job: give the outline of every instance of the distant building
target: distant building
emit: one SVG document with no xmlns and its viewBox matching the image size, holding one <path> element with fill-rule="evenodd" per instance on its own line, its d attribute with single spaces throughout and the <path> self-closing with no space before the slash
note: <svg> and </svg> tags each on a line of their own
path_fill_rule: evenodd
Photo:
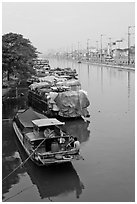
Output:
<svg viewBox="0 0 137 204">
<path fill-rule="evenodd" d="M 133 64 L 135 64 L 135 46 L 131 46 L 129 51 L 128 48 L 121 49 L 117 48 L 119 49 L 113 49 L 112 52 L 112 56 L 115 60 L 115 61 L 119 62 L 118 61 L 121 63 L 128 63 L 128 59 L 130 59 L 130 63 Z"/>
<path fill-rule="evenodd" d="M 124 49 L 116 49 L 112 50 L 113 55 L 112 53 L 113 57 L 113 58 L 117 58 L 126 57 L 128 56 L 128 49 L 126 48 Z"/>
</svg>

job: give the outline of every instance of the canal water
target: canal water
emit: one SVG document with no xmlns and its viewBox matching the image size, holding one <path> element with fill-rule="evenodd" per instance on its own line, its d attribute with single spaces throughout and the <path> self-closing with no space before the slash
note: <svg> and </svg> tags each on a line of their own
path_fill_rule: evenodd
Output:
<svg viewBox="0 0 137 204">
<path fill-rule="evenodd" d="M 3 193 L 3 201 L 12 202 L 51 202 L 49 201 L 59 202 L 131 202 L 135 200 L 135 72 L 102 66 L 92 65 L 57 59 L 50 59 L 50 65 L 53 67 L 69 67 L 77 69 L 79 79 L 82 85 L 82 89 L 86 91 L 91 104 L 88 109 L 91 117 L 84 121 L 83 120 L 67 121 L 66 127 L 70 133 L 78 137 L 81 143 L 81 153 L 84 159 L 73 163 L 56 166 L 44 167 L 38 167 L 29 160 L 24 166 L 20 168 L 7 178 L 3 183 L 2 189 Z M 25 153 L 15 136 L 12 126 L 12 119 L 18 109 L 27 108 L 27 90 L 23 88 L 19 88 L 18 93 L 14 90 L 9 93 L 9 98 L 3 103 L 2 112 L 3 119 L 2 124 L 2 145 L 3 161 L 2 165 L 3 171 L 3 179 L 11 172 L 23 161 L 27 158 Z M 12 98 L 18 94 L 19 98 Z"/>
</svg>

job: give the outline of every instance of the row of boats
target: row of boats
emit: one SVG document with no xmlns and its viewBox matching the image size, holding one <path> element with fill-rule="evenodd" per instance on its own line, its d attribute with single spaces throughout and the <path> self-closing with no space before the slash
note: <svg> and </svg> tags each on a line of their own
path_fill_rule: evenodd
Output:
<svg viewBox="0 0 137 204">
<path fill-rule="evenodd" d="M 37 82 L 33 83 L 29 86 L 28 99 L 29 104 L 33 107 L 37 109 L 45 114 L 49 117 L 57 117 L 57 116 L 65 118 L 78 118 L 83 116 L 88 118 L 89 114 L 87 109 L 90 104 L 89 99 L 88 101 L 87 93 L 83 90 L 81 88 L 81 84 L 77 78 L 76 75 L 77 75 L 76 71 L 72 70 L 72 72 L 70 68 L 61 69 L 57 68 L 55 69 L 50 69 L 46 75 L 42 77 L 37 77 Z"/>
<path fill-rule="evenodd" d="M 56 163 L 60 163 L 69 162 L 73 160 L 83 159 L 79 152 L 79 149 L 76 148 L 74 144 L 74 137 L 66 132 L 64 128 L 65 123 L 60 121 L 59 118 L 67 119 L 71 119 L 83 117 L 88 117 L 89 115 L 87 108 L 90 105 L 86 92 L 81 89 L 81 85 L 76 76 L 77 75 L 76 71 L 69 68 L 63 69 L 59 68 L 53 69 L 49 67 L 51 66 L 46 66 L 45 76 L 40 77 L 38 76 L 32 78 L 36 80 L 30 80 L 29 83 L 30 83 L 28 93 L 28 102 L 30 106 L 27 110 L 19 110 L 15 116 L 13 122 L 13 127 L 18 138 L 28 156 L 33 162 L 39 166 L 43 166 Z"/>
</svg>

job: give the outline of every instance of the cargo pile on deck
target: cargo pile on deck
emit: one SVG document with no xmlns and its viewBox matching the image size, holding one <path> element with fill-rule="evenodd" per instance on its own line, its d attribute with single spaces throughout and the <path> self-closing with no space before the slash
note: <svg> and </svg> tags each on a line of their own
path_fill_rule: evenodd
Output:
<svg viewBox="0 0 137 204">
<path fill-rule="evenodd" d="M 46 67 L 47 68 L 42 67 L 43 73 L 45 72 L 44 76 L 40 76 L 39 73 L 33 82 L 29 87 L 28 100 L 30 105 L 43 113 L 49 117 L 53 117 L 60 116 L 66 118 L 73 118 L 82 117 L 80 116 L 88 117 L 89 115 L 87 108 L 90 104 L 89 99 L 88 101 L 87 93 L 83 90 L 81 89 L 81 85 L 78 79 L 77 80 L 78 75 L 75 70 L 70 69 L 72 68 L 50 68 L 50 66 Z M 41 66 L 39 69 L 41 70 Z M 35 72 L 38 73 L 38 71 Z"/>
</svg>

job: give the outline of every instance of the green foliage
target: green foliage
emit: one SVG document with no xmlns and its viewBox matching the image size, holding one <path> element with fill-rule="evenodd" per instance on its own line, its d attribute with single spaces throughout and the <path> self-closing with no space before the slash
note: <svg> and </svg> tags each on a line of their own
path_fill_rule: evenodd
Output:
<svg viewBox="0 0 137 204">
<path fill-rule="evenodd" d="M 28 39 L 22 38 L 24 37 L 20 34 L 13 33 L 9 33 L 2 36 L 2 68 L 3 72 L 7 71 L 8 73 L 8 75 L 15 72 L 21 75 L 24 74 L 29 71 L 30 72 L 32 71 L 33 63 L 33 59 L 37 58 L 38 51 L 37 53 L 35 46 L 34 48 L 31 43 Z"/>
</svg>

